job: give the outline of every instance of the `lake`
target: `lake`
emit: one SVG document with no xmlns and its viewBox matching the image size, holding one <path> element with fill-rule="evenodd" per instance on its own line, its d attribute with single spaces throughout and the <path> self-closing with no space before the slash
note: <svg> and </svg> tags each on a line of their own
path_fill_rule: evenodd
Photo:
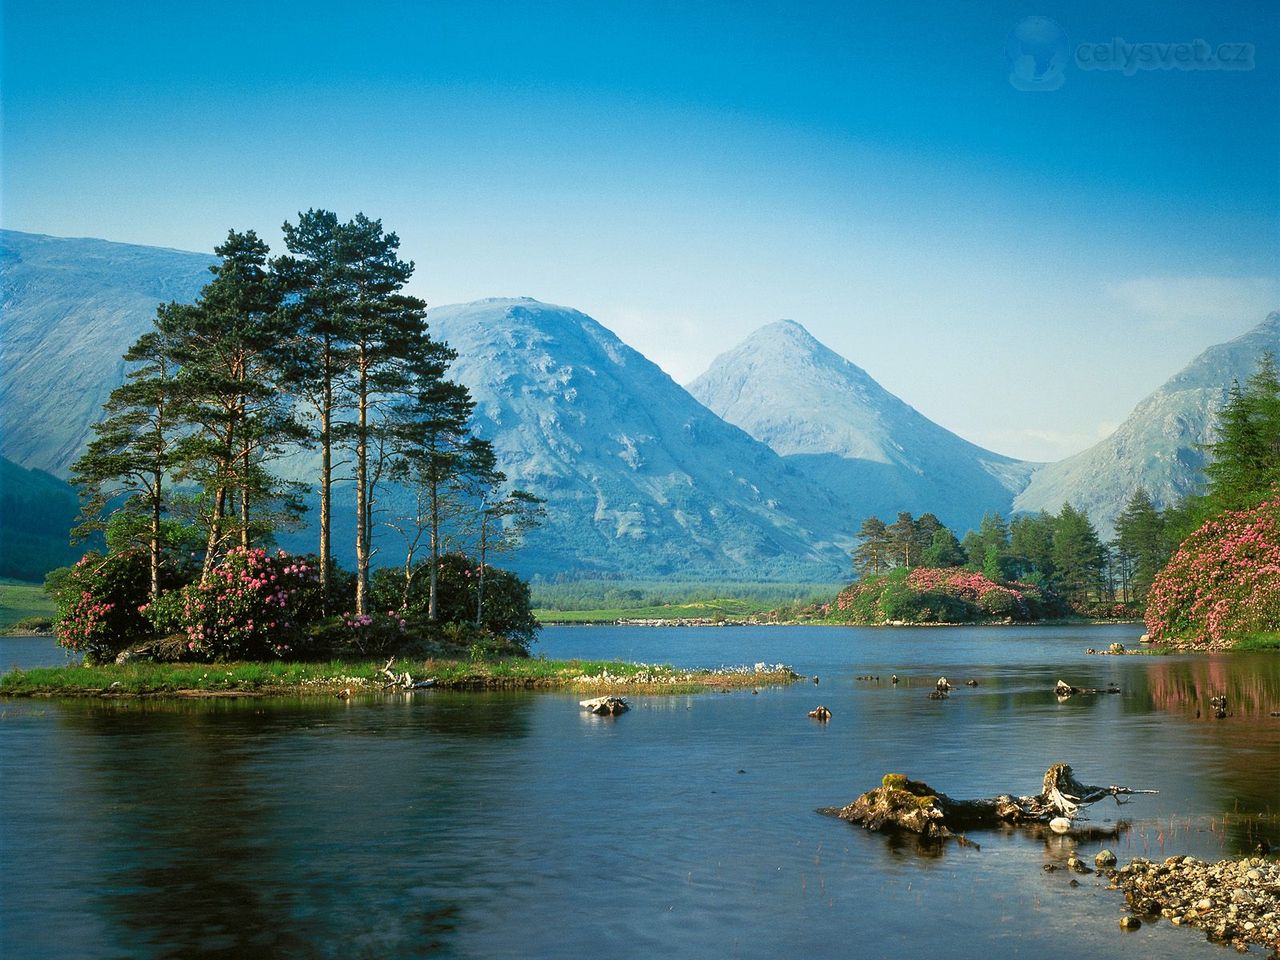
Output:
<svg viewBox="0 0 1280 960">
<path fill-rule="evenodd" d="M 1074 839 L 1037 840 L 1017 831 L 972 834 L 981 847 L 931 847 L 867 832 L 814 811 L 845 804 L 893 770 L 959 797 L 1036 792 L 1050 762 L 1069 761 L 1082 781 L 1160 790 L 1119 808 L 1109 799 L 1091 808 L 1095 824 L 1130 821 L 1109 845 L 1121 856 L 1233 856 L 1280 829 L 1280 656 L 1092 657 L 1082 652 L 1118 641 L 1134 646 L 1140 626 L 1116 625 L 1024 628 L 566 627 L 546 629 L 534 651 L 552 657 L 609 657 L 700 666 L 785 662 L 820 681 L 758 691 L 633 698 L 634 710 L 614 719 L 586 715 L 569 693 L 466 694 L 435 691 L 362 699 L 108 702 L 0 700 L 0 842 L 7 874 L 0 900 L 0 956 L 18 958 L 698 957 L 1060 957 L 1226 957 L 1199 932 L 1160 922 L 1122 933 L 1123 898 L 1094 878 L 1042 869 L 1065 861 Z M 3 666 L 60 661 L 52 641 L 5 639 L 0 642 Z M 1123 693 L 1056 700 L 1051 689 L 1059 677 L 1081 688 L 1119 684 Z M 958 685 L 947 702 L 926 699 L 939 674 Z M 1228 695 L 1232 716 L 1213 720 L 1207 698 Z M 826 726 L 805 717 L 820 702 L 834 713 Z M 1103 844 L 1081 841 L 1087 861 Z"/>
</svg>

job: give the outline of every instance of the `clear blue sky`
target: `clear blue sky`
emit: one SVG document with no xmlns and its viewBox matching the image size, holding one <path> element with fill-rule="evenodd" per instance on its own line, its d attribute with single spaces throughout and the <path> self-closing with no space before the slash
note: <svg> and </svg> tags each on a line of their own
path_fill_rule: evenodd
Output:
<svg viewBox="0 0 1280 960">
<path fill-rule="evenodd" d="M 1002 453 L 1051 460 L 1087 446 L 1203 347 L 1243 332 L 1280 305 L 1280 23 L 1274 3 L 800 4 L 361 2 L 173 4 L 5 0 L 3 12 L 3 225 L 16 229 L 209 251 L 231 226 L 256 229 L 276 246 L 281 222 L 311 205 L 381 217 L 419 267 L 414 291 L 436 305 L 494 295 L 528 295 L 585 309 L 685 383 L 755 326 L 792 317 L 936 421 Z M 1083 70 L 1075 51 L 1113 41 L 1252 45 L 1252 69 Z M 1009 33 L 1028 17 L 1050 18 L 1067 55 L 1040 71 L 1058 89 L 1020 90 Z"/>
</svg>

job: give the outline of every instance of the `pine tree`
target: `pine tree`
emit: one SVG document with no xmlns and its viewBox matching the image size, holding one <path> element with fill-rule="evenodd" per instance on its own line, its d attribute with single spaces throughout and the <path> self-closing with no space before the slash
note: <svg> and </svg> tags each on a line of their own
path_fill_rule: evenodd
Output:
<svg viewBox="0 0 1280 960">
<path fill-rule="evenodd" d="M 861 578 L 870 575 L 876 575 L 890 568 L 890 539 L 887 526 L 879 518 L 872 516 L 864 520 L 857 534 L 860 543 L 853 555 L 853 563 L 855 575 Z"/>
<path fill-rule="evenodd" d="M 1116 546 L 1118 570 L 1127 580 L 1135 600 L 1144 600 L 1156 576 L 1167 562 L 1173 550 L 1167 542 L 1164 517 L 1154 506 L 1145 488 L 1139 487 L 1131 496 L 1124 509 L 1116 520 Z"/>
<path fill-rule="evenodd" d="M 1053 542 L 1056 519 L 1045 511 L 1035 515 L 1025 515 L 1017 517 L 1010 523 L 1010 552 L 1017 575 L 1020 579 L 1037 573 L 1043 583 L 1052 584 L 1057 576 L 1053 558 Z"/>
<path fill-rule="evenodd" d="M 231 231 L 215 252 L 222 261 L 210 268 L 214 276 L 193 305 L 165 304 L 157 312 L 157 329 L 177 365 L 174 412 L 185 429 L 176 449 L 176 480 L 194 480 L 204 491 L 200 517 L 207 534 L 202 580 L 207 578 L 225 545 L 236 538 L 242 547 L 269 533 L 274 525 L 297 509 L 290 490 L 268 471 L 264 464 L 282 454 L 286 443 L 298 436 L 287 394 L 280 389 L 279 377 L 288 330 L 280 310 L 280 291 L 266 271 L 267 246 L 252 232 Z M 283 503 L 284 514 L 272 513 Z"/>
<path fill-rule="evenodd" d="M 122 357 L 130 365 L 124 384 L 114 389 L 104 407 L 105 418 L 93 426 L 95 437 L 73 467 L 73 481 L 80 489 L 82 499 L 81 522 L 73 532 L 78 538 L 108 527 L 107 505 L 119 500 L 111 522 L 124 522 L 138 531 L 149 558 L 149 595 L 152 600 L 159 596 L 162 555 L 165 546 L 164 523 L 168 495 L 167 478 L 174 461 L 175 426 L 172 408 L 176 370 L 168 348 L 157 331 L 145 333 Z"/>
<path fill-rule="evenodd" d="M 1099 539 L 1095 528 L 1084 513 L 1067 502 L 1056 517 L 1054 537 L 1054 563 L 1061 587 L 1068 598 L 1078 602 L 1086 601 L 1091 593 L 1102 594 L 1103 574 L 1106 562 L 1106 550 Z"/>
<path fill-rule="evenodd" d="M 931 567 L 959 567 L 964 565 L 967 559 L 966 554 L 960 542 L 951 530 L 943 526 L 934 533 L 932 541 L 928 549 L 923 553 L 922 558 L 924 565 Z"/>
<path fill-rule="evenodd" d="M 894 566 L 904 566 L 910 568 L 920 564 L 923 551 L 919 543 L 920 533 L 915 520 L 909 512 L 899 512 L 895 521 L 885 529 L 889 540 L 890 558 Z"/>
</svg>

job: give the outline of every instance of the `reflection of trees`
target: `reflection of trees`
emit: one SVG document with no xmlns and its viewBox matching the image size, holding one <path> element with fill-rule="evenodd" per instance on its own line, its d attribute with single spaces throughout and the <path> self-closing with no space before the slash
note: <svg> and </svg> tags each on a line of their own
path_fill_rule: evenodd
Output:
<svg viewBox="0 0 1280 960">
<path fill-rule="evenodd" d="M 1225 719 L 1236 723 L 1269 720 L 1271 711 L 1280 710 L 1280 661 L 1273 655 L 1236 655 L 1228 657 L 1209 657 L 1180 660 L 1153 658 L 1148 675 L 1149 689 L 1154 705 L 1161 709 L 1185 715 L 1210 716 L 1209 697 L 1225 694 L 1229 701 L 1229 716 Z"/>
<path fill-rule="evenodd" d="M 1146 677 L 1153 706 L 1191 723 L 1210 751 L 1207 760 L 1200 760 L 1205 779 L 1220 784 L 1224 802 L 1219 825 L 1232 849 L 1250 850 L 1261 837 L 1260 831 L 1269 816 L 1272 830 L 1280 796 L 1277 785 L 1280 774 L 1280 719 L 1270 715 L 1280 708 L 1280 658 L 1265 654 L 1237 654 L 1183 659 L 1152 658 Z M 1216 720 L 1208 699 L 1225 694 L 1228 699 L 1228 716 Z"/>
<path fill-rule="evenodd" d="M 74 815 L 103 893 L 87 908 L 98 913 L 120 949 L 137 956 L 185 958 L 417 956 L 445 951 L 463 912 L 449 885 L 464 885 L 466 862 L 430 865 L 432 834 L 458 817 L 474 817 L 482 804 L 500 806 L 516 788 L 507 763 L 497 783 L 475 759 L 492 751 L 467 746 L 478 738 L 505 744 L 527 735 L 530 694 L 464 697 L 436 696 L 372 703 L 216 701 L 114 705 L 59 704 L 63 726 L 77 734 Z"/>
</svg>

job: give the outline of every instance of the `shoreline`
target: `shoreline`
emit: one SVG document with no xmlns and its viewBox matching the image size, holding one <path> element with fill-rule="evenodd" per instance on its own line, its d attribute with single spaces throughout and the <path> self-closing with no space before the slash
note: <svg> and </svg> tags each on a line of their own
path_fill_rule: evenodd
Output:
<svg viewBox="0 0 1280 960">
<path fill-rule="evenodd" d="M 272 662 L 206 664 L 137 662 L 96 666 L 72 665 L 11 670 L 0 676 L 0 698 L 133 699 L 202 699 L 252 697 L 340 697 L 409 692 L 421 689 L 464 691 L 555 690 L 597 694 L 679 694 L 785 685 L 802 678 L 783 664 L 687 669 L 619 661 L 551 660 L 532 658 L 486 662 L 434 659 L 397 662 L 395 675 L 385 672 L 382 661 Z"/>
</svg>

